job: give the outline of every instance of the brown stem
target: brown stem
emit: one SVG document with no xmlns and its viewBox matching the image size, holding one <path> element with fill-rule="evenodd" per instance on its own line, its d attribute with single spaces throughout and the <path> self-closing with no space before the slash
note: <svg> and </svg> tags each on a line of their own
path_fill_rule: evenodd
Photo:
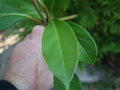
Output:
<svg viewBox="0 0 120 90">
<path fill-rule="evenodd" d="M 38 0 L 42 8 L 43 9 L 46 16 L 46 20 L 47 24 L 49 23 L 50 19 L 50 14 L 48 10 L 44 4 L 40 1 Z"/>
<path fill-rule="evenodd" d="M 44 11 L 46 15 L 47 19 L 46 22 L 47 20 L 47 25 L 49 23 L 50 19 L 50 15 L 48 10 L 45 5 L 42 5 Z"/>
<path fill-rule="evenodd" d="M 38 20 L 34 18 L 32 18 L 30 19 L 36 22 L 36 23 L 41 25 L 46 26 L 46 24 L 45 24 L 42 22 L 41 22 Z"/>
<path fill-rule="evenodd" d="M 33 5 L 36 9 L 38 12 L 38 13 L 40 16 L 43 22 L 46 23 L 46 20 L 45 20 L 43 15 L 40 9 L 39 10 L 39 6 L 36 0 L 31 0 Z"/>
</svg>

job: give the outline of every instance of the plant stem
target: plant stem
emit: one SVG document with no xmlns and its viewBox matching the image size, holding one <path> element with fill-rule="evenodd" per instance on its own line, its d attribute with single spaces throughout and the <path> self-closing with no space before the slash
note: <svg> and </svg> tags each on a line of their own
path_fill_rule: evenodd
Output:
<svg viewBox="0 0 120 90">
<path fill-rule="evenodd" d="M 45 27 L 46 24 L 42 22 L 41 22 L 35 18 L 28 15 L 16 13 L 3 13 L 5 14 L 0 14 L 0 17 L 9 16 L 17 16 L 26 18 L 31 20 L 37 23 L 37 24 L 44 25 Z"/>
<path fill-rule="evenodd" d="M 41 25 L 46 26 L 46 24 L 45 24 L 42 22 L 41 22 L 38 20 L 34 18 L 32 18 L 30 19 L 36 22 L 36 23 Z"/>
<path fill-rule="evenodd" d="M 40 4 L 45 13 L 46 17 L 46 19 L 47 25 L 49 23 L 50 19 L 50 14 L 48 10 L 45 5 L 44 5 L 42 1 L 38 0 L 38 1 Z"/>
<path fill-rule="evenodd" d="M 77 17 L 76 13 L 75 15 L 66 16 L 66 17 L 59 18 L 59 20 L 69 20 L 73 19 Z"/>
<path fill-rule="evenodd" d="M 43 15 L 40 9 L 39 10 L 39 6 L 36 0 L 31 0 L 34 7 L 35 7 L 39 14 L 43 22 L 46 24 L 46 20 L 45 20 Z"/>
<path fill-rule="evenodd" d="M 48 10 L 45 5 L 42 5 L 44 11 L 46 15 L 47 19 L 46 22 L 47 20 L 47 25 L 49 23 L 50 19 L 50 15 Z"/>
</svg>

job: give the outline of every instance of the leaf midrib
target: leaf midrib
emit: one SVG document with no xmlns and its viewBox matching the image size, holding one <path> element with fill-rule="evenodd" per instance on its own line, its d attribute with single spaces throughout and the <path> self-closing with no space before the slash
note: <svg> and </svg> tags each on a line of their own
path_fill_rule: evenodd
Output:
<svg viewBox="0 0 120 90">
<path fill-rule="evenodd" d="M 52 22 L 54 26 L 55 29 L 54 29 L 57 35 L 58 40 L 60 42 L 58 42 L 61 49 L 62 45 L 60 43 L 61 41 L 59 37 L 58 36 L 60 36 L 58 33 L 56 26 L 54 22 Z M 63 51 L 64 50 L 60 49 L 63 60 L 64 73 L 64 75 L 67 76 L 66 74 L 65 63 L 64 65 L 65 61 L 65 60 L 63 56 Z M 65 76 L 65 79 L 67 85 L 67 80 Z"/>
<path fill-rule="evenodd" d="M 83 48 L 84 53 L 87 55 L 90 60 L 92 60 L 91 57 L 90 58 L 86 51 L 80 43 L 79 43 L 81 47 L 82 50 Z"/>
</svg>

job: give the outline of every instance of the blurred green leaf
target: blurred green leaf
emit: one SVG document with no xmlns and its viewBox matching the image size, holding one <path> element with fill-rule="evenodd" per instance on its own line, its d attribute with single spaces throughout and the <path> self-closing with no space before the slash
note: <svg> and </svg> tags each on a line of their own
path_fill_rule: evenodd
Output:
<svg viewBox="0 0 120 90">
<path fill-rule="evenodd" d="M 70 0 L 58 0 L 60 1 L 56 0 L 46 0 L 42 1 L 44 2 L 49 11 L 54 17 L 59 18 L 57 17 L 62 17 L 63 15 L 63 14 L 67 8 L 68 4 L 68 1 Z"/>
<path fill-rule="evenodd" d="M 22 19 L 22 17 L 12 16 L 6 16 L 4 17 L 0 17 L 0 30 L 2 30 L 12 25 L 16 22 Z"/>
<path fill-rule="evenodd" d="M 79 25 L 72 22 L 69 23 L 69 24 L 72 28 L 76 35 L 79 42 L 79 60 L 86 63 L 91 64 L 93 64 L 95 62 L 97 54 L 97 47 L 95 42 L 91 35 L 86 31 L 88 30 L 86 30 L 82 27 Z"/>
</svg>

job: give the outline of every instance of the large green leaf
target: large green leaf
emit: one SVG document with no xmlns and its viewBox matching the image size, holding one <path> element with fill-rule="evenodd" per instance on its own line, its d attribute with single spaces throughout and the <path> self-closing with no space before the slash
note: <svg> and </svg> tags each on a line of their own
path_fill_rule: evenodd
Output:
<svg viewBox="0 0 120 90">
<path fill-rule="evenodd" d="M 68 90 L 83 90 L 82 87 L 81 83 L 78 77 L 76 76 L 78 75 L 74 75 L 74 76 L 70 84 L 70 86 Z M 55 90 L 66 90 L 64 86 L 59 79 L 55 78 L 54 80 Z"/>
<path fill-rule="evenodd" d="M 60 1 L 56 0 L 43 0 L 43 1 L 51 14 L 53 14 L 53 16 L 57 18 L 62 16 L 66 9 L 67 9 L 68 1 L 70 0 L 58 0 Z"/>
<path fill-rule="evenodd" d="M 30 3 L 25 0 L 14 0 L 16 1 L 10 0 L 4 0 L 0 1 L 0 14 L 4 14 L 8 13 L 8 15 L 8 17 L 7 15 L 3 17 L 0 17 L 0 30 L 1 30 L 15 23 L 15 22 L 20 20 L 24 18 L 19 15 L 17 15 L 15 16 L 16 15 L 10 16 L 9 14 L 12 14 L 13 13 L 27 15 L 25 16 L 30 15 L 32 17 L 36 17 L 37 19 L 39 15 L 37 13 L 35 9 Z"/>
<path fill-rule="evenodd" d="M 45 29 L 45 31 L 43 37 L 43 43 L 42 41 L 43 45 L 42 44 L 43 48 L 43 54 L 48 65 L 50 69 L 55 76 L 62 81 L 62 82 L 66 87 L 67 89 L 69 86 L 69 84 L 72 79 L 73 75 L 79 60 L 78 59 L 78 45 L 77 40 L 74 33 L 72 29 L 68 24 L 63 21 L 58 20 L 54 20 L 52 21 L 51 21 Z"/>
<path fill-rule="evenodd" d="M 71 26 L 75 33 L 79 42 L 79 57 L 80 61 L 90 64 L 94 63 L 96 59 L 97 53 L 97 49 L 96 44 L 94 40 L 91 35 L 87 32 L 88 31 L 84 29 L 84 28 L 77 24 L 70 22 L 69 25 Z"/>
</svg>

